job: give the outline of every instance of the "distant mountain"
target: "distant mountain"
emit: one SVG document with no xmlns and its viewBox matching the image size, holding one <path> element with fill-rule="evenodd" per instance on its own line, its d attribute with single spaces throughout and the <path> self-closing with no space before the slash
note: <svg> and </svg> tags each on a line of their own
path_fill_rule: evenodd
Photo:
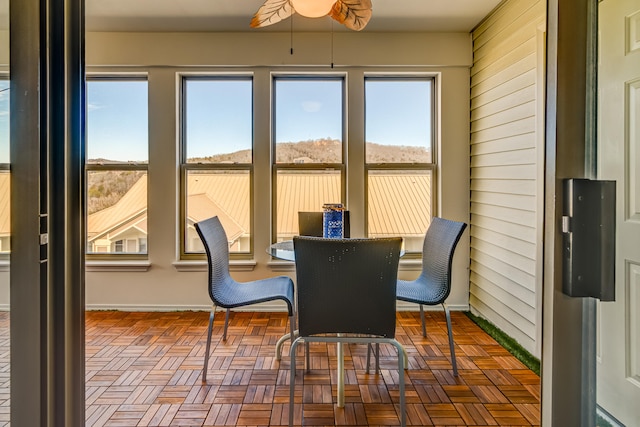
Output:
<svg viewBox="0 0 640 427">
<path fill-rule="evenodd" d="M 121 199 L 140 178 L 145 175 L 145 171 L 122 171 L 108 170 L 106 171 L 93 171 L 88 174 L 86 186 L 87 186 L 87 213 L 91 214 L 111 206 Z"/>
<path fill-rule="evenodd" d="M 325 138 L 321 139 L 294 142 L 278 143 L 276 149 L 276 162 L 281 163 L 339 163 L 341 158 L 341 141 Z M 373 163 L 425 163 L 431 161 L 431 153 L 426 149 L 421 147 L 384 145 L 368 142 L 366 145 L 367 161 Z M 215 155 L 206 157 L 189 158 L 189 163 L 250 163 L 251 150 L 243 150 L 232 153 Z"/>
<path fill-rule="evenodd" d="M 374 143 L 368 142 L 366 144 L 366 159 L 368 163 L 428 163 L 432 161 L 430 151 L 423 147 L 382 145 Z"/>
</svg>

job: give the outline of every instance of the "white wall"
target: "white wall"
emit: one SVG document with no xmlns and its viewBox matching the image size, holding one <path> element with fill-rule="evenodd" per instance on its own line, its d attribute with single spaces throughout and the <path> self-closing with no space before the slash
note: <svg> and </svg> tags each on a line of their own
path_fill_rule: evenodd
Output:
<svg viewBox="0 0 640 427">
<path fill-rule="evenodd" d="M 432 73 L 439 82 L 440 143 L 437 191 L 439 215 L 452 219 L 469 222 L 469 68 L 471 64 L 471 40 L 469 34 L 416 34 L 334 33 L 333 66 L 331 70 L 331 34 L 294 33 L 294 55 L 290 55 L 290 33 L 87 33 L 87 72 L 147 73 L 149 84 L 149 205 L 148 230 L 149 267 L 133 263 L 88 263 L 86 278 L 86 301 L 88 309 L 204 309 L 210 307 L 206 286 L 205 263 L 177 263 L 178 231 L 177 81 L 179 72 L 252 72 L 256 88 L 254 103 L 269 112 L 270 100 L 268 90 L 271 70 L 349 73 L 348 141 L 364 141 L 364 123 L 362 97 L 364 89 L 363 77 L 366 72 L 409 73 Z M 272 261 L 264 250 L 269 244 L 270 182 L 256 178 L 254 185 L 255 256 L 253 260 L 232 267 L 232 275 L 241 281 L 283 274 L 295 276 L 293 269 Z M 449 303 L 453 309 L 468 309 L 469 238 L 466 232 L 459 245 L 454 263 L 453 288 Z M 265 113 L 254 118 L 254 176 L 270 176 L 270 154 L 269 150 L 270 118 Z M 360 215 L 364 201 L 364 169 L 360 166 L 348 170 L 348 202 L 353 218 Z M 418 275 L 415 263 L 406 262 L 401 275 L 408 279 Z M 363 234 L 364 224 L 352 221 L 352 235 Z M 260 309 L 285 309 L 283 304 L 263 304 Z M 363 151 L 349 150 L 352 161 L 363 155 Z M 0 298 L 4 295 L 1 283 Z"/>
<path fill-rule="evenodd" d="M 5 72 L 5 67 L 8 65 L 10 52 L 9 51 L 9 30 L 0 30 L 0 70 Z"/>
<path fill-rule="evenodd" d="M 544 44 L 546 1 L 529 1 L 511 0 L 505 2 L 473 31 L 474 64 L 471 71 L 471 246 L 470 303 L 473 311 L 494 323 L 536 356 L 541 356 L 542 235 L 543 198 Z"/>
</svg>

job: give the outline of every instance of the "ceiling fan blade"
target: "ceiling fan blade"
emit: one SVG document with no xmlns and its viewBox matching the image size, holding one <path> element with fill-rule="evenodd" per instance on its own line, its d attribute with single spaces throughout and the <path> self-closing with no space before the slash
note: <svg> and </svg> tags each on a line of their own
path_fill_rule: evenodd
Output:
<svg viewBox="0 0 640 427">
<path fill-rule="evenodd" d="M 337 0 L 331 10 L 330 15 L 333 19 L 344 25 L 348 28 L 357 31 L 362 30 L 368 23 L 372 15 L 372 5 L 371 0 Z"/>
<path fill-rule="evenodd" d="M 276 23 L 291 16 L 294 12 L 289 0 L 266 0 L 262 6 L 258 10 L 250 22 L 250 26 L 253 28 L 258 28 L 268 26 Z"/>
</svg>

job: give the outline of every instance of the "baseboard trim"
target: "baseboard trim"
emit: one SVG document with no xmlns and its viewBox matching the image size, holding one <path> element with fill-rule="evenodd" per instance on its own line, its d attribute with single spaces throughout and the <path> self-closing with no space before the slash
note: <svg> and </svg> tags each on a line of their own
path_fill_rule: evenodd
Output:
<svg viewBox="0 0 640 427">
<path fill-rule="evenodd" d="M 162 312 L 173 311 L 209 311 L 212 305 L 202 305 L 198 304 L 192 305 L 168 305 L 146 304 L 88 304 L 84 307 L 86 311 L 107 311 L 111 310 L 116 311 L 158 311 Z M 234 311 L 277 312 L 286 312 L 286 304 L 277 302 L 275 303 L 262 303 L 233 309 Z M 397 311 L 418 311 L 418 305 L 404 302 L 398 302 L 397 307 Z M 461 304 L 459 305 L 447 305 L 451 311 L 468 311 L 469 306 Z M 442 311 L 441 306 L 424 306 L 425 311 Z M 3 310 L 2 306 L 0 306 L 0 310 Z M 7 310 L 9 309 L 7 304 Z"/>
<path fill-rule="evenodd" d="M 212 305 L 202 305 L 198 304 L 192 305 L 169 305 L 147 304 L 85 304 L 85 311 L 129 311 L 152 312 L 189 311 L 210 311 Z M 286 310 L 284 303 L 263 303 L 244 307 L 235 308 L 234 311 L 277 312 L 285 312 Z M 417 304 L 398 302 L 396 307 L 398 311 L 418 311 L 419 309 Z M 448 305 L 450 311 L 468 311 L 470 306 L 462 304 Z M 424 306 L 425 311 L 442 311 L 441 306 Z M 10 311 L 10 304 L 0 304 L 0 311 Z"/>
<path fill-rule="evenodd" d="M 85 311 L 118 311 L 141 312 L 157 312 L 186 311 L 209 311 L 212 306 L 210 305 L 167 305 L 145 304 L 85 304 Z"/>
<path fill-rule="evenodd" d="M 396 305 L 396 311 L 419 311 L 419 305 L 402 301 L 398 301 Z M 469 304 L 446 304 L 450 311 L 469 311 Z M 442 306 L 440 305 L 431 306 L 429 305 L 424 305 L 423 307 L 425 311 L 443 311 Z"/>
</svg>

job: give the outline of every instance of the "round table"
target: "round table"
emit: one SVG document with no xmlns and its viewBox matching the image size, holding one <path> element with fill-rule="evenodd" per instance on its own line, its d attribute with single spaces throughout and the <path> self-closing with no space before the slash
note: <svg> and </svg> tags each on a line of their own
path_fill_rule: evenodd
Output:
<svg viewBox="0 0 640 427">
<path fill-rule="evenodd" d="M 295 261 L 295 254 L 294 249 L 293 240 L 287 240 L 285 241 L 279 242 L 271 244 L 267 249 L 266 252 L 275 258 L 290 261 Z"/>
</svg>

